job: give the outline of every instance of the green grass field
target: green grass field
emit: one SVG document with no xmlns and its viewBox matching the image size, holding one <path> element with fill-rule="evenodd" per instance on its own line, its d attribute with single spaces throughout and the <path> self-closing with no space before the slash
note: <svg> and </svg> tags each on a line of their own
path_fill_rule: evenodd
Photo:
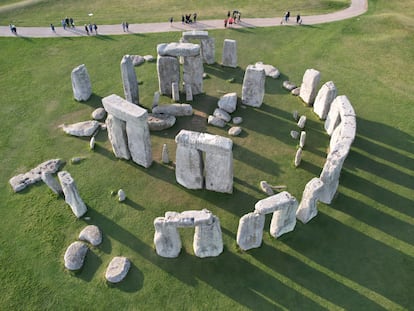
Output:
<svg viewBox="0 0 414 311">
<path fill-rule="evenodd" d="M 376 0 L 369 2 L 369 12 L 357 18 L 325 25 L 209 31 L 216 40 L 216 60 L 220 64 L 222 43 L 225 38 L 237 39 L 239 69 L 224 68 L 217 64 L 204 67 L 209 78 L 204 81 L 205 95 L 196 96 L 193 105 L 197 115 L 180 118 L 174 128 L 151 135 L 154 163 L 148 170 L 114 157 L 105 132 L 98 134 L 96 151 L 89 151 L 89 140 L 65 135 L 58 125 L 90 119 L 91 112 L 101 105 L 101 98 L 114 93 L 123 96 L 119 63 L 124 54 L 155 55 L 157 43 L 178 41 L 179 33 L 39 39 L 23 38 L 0 38 L 0 124 L 0 184 L 0 240 L 1 310 L 318 310 L 322 309 L 375 310 L 412 310 L 414 281 L 414 153 L 413 142 L 414 88 L 409 74 L 414 71 L 414 4 Z M 357 112 L 357 136 L 342 171 L 338 195 L 331 205 L 319 204 L 319 215 L 306 225 L 298 223 L 295 230 L 275 240 L 269 234 L 270 215 L 266 221 L 262 247 L 245 252 L 238 250 L 235 240 L 239 218 L 254 209 L 254 203 L 266 197 L 259 189 L 259 180 L 266 180 L 272 184 L 286 184 L 289 192 L 300 200 L 304 186 L 312 177 L 319 175 L 325 159 L 329 138 L 312 110 L 281 88 L 284 79 L 299 83 L 307 67 L 322 72 L 322 82 L 333 80 L 339 93 L 347 95 Z M 161 164 L 161 150 L 164 143 L 169 146 L 171 158 L 175 158 L 175 136 L 182 127 L 227 136 L 226 130 L 210 127 L 199 115 L 212 113 L 220 96 L 225 92 L 236 91 L 240 97 L 244 68 L 257 61 L 272 64 L 283 73 L 279 80 L 267 79 L 264 103 L 260 109 L 238 107 L 233 116 L 243 116 L 243 135 L 234 138 L 234 191 L 233 195 L 188 190 L 177 184 L 172 166 Z M 207 208 L 220 218 L 225 249 L 219 257 L 202 259 L 193 256 L 191 229 L 180 230 L 184 248 L 177 259 L 167 259 L 157 256 L 153 247 L 153 220 L 167 211 L 179 211 Z M 25 172 L 46 160 L 60 157 L 68 162 L 63 169 L 71 173 L 88 208 L 90 220 L 76 219 L 62 198 L 58 198 L 41 182 L 16 195 L 7 182 L 14 175 Z M 63 254 L 86 224 L 96 224 L 103 230 L 104 244 L 89 250 L 83 269 L 76 274 L 64 270 Z M 93 87 L 93 97 L 83 104 L 73 100 L 70 73 L 73 68 L 83 63 L 87 66 Z M 155 63 L 147 63 L 135 68 L 140 84 L 140 101 L 144 107 L 151 108 L 153 94 L 158 88 Z M 291 115 L 294 109 L 307 116 L 307 142 L 300 167 L 295 169 L 293 163 L 297 141 L 290 138 L 289 131 L 298 129 Z M 108 285 L 104 279 L 105 270 L 113 256 L 128 256 L 133 264 L 126 279 L 118 285 Z M 128 200 L 121 204 L 110 193 L 120 188 L 125 190 Z M 76 156 L 86 157 L 79 165 L 70 164 L 70 159 Z"/>
<path fill-rule="evenodd" d="M 197 12 L 199 21 L 211 19 L 221 19 L 225 17 L 228 11 L 238 10 L 242 12 L 242 18 L 267 17 L 283 16 L 284 12 L 290 10 L 294 15 L 299 12 L 303 15 L 332 12 L 349 6 L 350 0 L 290 0 L 288 6 L 285 2 L 266 0 L 255 1 L 239 0 L 221 1 L 217 0 L 203 1 L 192 0 L 188 1 L 164 0 L 135 1 L 125 0 L 114 1 L 110 0 L 94 0 L 88 1 L 74 0 L 69 2 L 62 0 L 33 0 L 21 7 L 16 9 L 17 2 L 11 7 L 9 1 L 0 1 L 0 22 L 5 25 L 12 23 L 18 26 L 47 26 L 51 23 L 59 25 L 62 18 L 66 16 L 74 18 L 76 25 L 82 25 L 90 22 L 100 24 L 120 24 L 125 20 L 131 23 L 162 22 L 167 22 L 171 16 L 177 21 L 181 20 L 182 15 Z M 92 18 L 88 16 L 89 12 L 94 14 Z"/>
</svg>

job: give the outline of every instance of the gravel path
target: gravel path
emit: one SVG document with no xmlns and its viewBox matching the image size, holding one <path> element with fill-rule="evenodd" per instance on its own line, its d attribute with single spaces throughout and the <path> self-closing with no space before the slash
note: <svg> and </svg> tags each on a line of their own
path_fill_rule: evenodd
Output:
<svg viewBox="0 0 414 311">
<path fill-rule="evenodd" d="M 196 23 L 190 24 L 182 24 L 181 21 L 170 24 L 168 21 L 163 23 L 133 24 L 129 24 L 129 32 L 124 32 L 121 25 L 98 25 L 98 33 L 101 35 L 118 35 L 136 33 L 145 33 L 168 32 L 174 31 L 179 32 L 193 30 L 224 29 L 224 20 L 201 20 Z M 350 7 L 346 9 L 332 13 L 322 15 L 302 16 L 303 25 L 309 25 L 325 23 L 342 20 L 358 16 L 366 12 L 368 8 L 368 0 L 352 0 Z M 86 36 L 85 28 L 79 26 L 73 29 L 68 29 L 64 30 L 60 25 L 55 25 L 55 33 L 48 27 L 20 27 L 17 25 L 17 36 L 38 38 L 45 37 L 63 37 Z M 232 25 L 232 28 L 241 28 L 246 27 L 250 28 L 261 27 L 277 26 L 296 25 L 295 20 L 295 16 L 291 16 L 289 23 L 281 25 L 282 17 L 266 18 L 243 18 L 240 23 Z M 5 37 L 16 36 L 10 32 L 9 26 L 0 26 L 0 36 Z"/>
</svg>

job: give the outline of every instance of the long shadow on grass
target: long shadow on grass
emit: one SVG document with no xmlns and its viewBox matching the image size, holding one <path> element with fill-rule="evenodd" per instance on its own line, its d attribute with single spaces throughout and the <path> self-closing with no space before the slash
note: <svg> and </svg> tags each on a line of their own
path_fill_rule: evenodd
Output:
<svg viewBox="0 0 414 311">
<path fill-rule="evenodd" d="M 232 83 L 236 83 L 241 84 L 243 83 L 244 71 L 244 70 L 239 67 L 235 68 L 228 67 L 215 63 L 216 64 L 208 65 L 204 65 L 204 71 L 209 75 L 215 76 L 219 79 L 226 81 L 232 79 Z"/>
<path fill-rule="evenodd" d="M 408 306 L 411 299 L 411 289 L 413 282 L 411 276 L 407 271 L 412 271 L 414 260 L 409 254 L 413 253 L 411 245 L 411 251 L 407 249 L 402 252 L 392 245 L 389 241 L 385 241 L 371 232 L 358 227 L 355 222 L 345 214 L 335 212 L 331 207 L 321 206 L 319 215 L 306 225 L 298 224 L 295 231 L 280 240 L 281 244 L 272 243 L 278 249 L 292 256 L 311 268 L 316 270 L 323 276 L 333 280 L 327 283 L 314 282 L 315 278 L 304 277 L 301 282 L 305 287 L 315 291 L 324 290 L 329 297 L 334 298 L 334 302 L 346 306 L 358 306 L 363 309 L 372 309 L 372 303 L 376 303 L 386 309 L 403 309 L 397 304 Z M 273 261 L 269 260 L 270 256 L 265 256 L 260 252 L 260 260 L 273 269 L 280 271 L 282 266 Z M 296 270 L 285 270 L 286 275 L 294 280 L 301 278 L 301 274 Z M 344 284 L 347 288 L 346 292 L 341 291 Z M 366 307 L 361 306 L 368 303 Z M 349 300 L 344 300 L 345 296 Z"/>
<path fill-rule="evenodd" d="M 76 274 L 76 276 L 83 280 L 87 282 L 91 281 L 102 262 L 101 258 L 92 250 L 88 250 L 82 270 Z"/>
</svg>

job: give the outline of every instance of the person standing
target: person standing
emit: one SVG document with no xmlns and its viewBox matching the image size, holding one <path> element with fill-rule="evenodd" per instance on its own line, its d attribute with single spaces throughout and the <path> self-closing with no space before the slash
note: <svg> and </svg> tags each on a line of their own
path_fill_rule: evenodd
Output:
<svg viewBox="0 0 414 311">
<path fill-rule="evenodd" d="M 88 35 L 89 35 L 89 31 L 88 26 L 87 24 L 84 25 L 85 31 L 87 34 Z"/>
<path fill-rule="evenodd" d="M 300 14 L 299 13 L 296 17 L 296 22 L 297 24 L 301 24 L 302 22 Z"/>
<path fill-rule="evenodd" d="M 197 17 L 197 13 L 194 13 L 193 15 L 194 23 L 196 23 Z"/>
<path fill-rule="evenodd" d="M 97 36 L 98 33 L 97 32 L 98 27 L 95 22 L 93 25 L 93 27 Z"/>
<path fill-rule="evenodd" d="M 226 17 L 224 20 L 224 28 L 227 28 L 227 24 L 228 20 Z"/>
<path fill-rule="evenodd" d="M 93 31 L 93 27 L 91 23 L 90 22 L 88 26 L 89 27 L 89 31 L 92 35 Z"/>
<path fill-rule="evenodd" d="M 64 19 L 62 19 L 61 22 L 61 24 L 64 30 L 66 30 L 66 23 Z"/>
<path fill-rule="evenodd" d="M 173 21 L 173 17 L 170 17 L 169 22 L 170 20 L 170 27 L 172 27 Z"/>
<path fill-rule="evenodd" d="M 129 30 L 129 26 L 128 22 L 125 22 L 125 26 L 127 33 Z"/>
<path fill-rule="evenodd" d="M 51 22 L 50 26 L 52 31 L 55 32 L 55 28 L 53 24 Z"/>
<path fill-rule="evenodd" d="M 122 22 L 122 26 L 124 33 L 126 30 L 125 22 Z"/>
</svg>

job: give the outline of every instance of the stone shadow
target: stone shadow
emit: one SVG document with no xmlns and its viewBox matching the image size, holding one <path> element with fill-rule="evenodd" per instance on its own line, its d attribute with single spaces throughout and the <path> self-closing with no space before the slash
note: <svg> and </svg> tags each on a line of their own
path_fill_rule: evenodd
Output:
<svg viewBox="0 0 414 311">
<path fill-rule="evenodd" d="M 233 81 L 230 83 L 236 83 L 241 85 L 243 82 L 244 75 L 244 71 L 242 68 L 238 67 L 235 68 L 224 66 L 218 63 L 211 64 L 213 65 L 204 64 L 204 72 L 217 78 L 226 81 Z"/>
<path fill-rule="evenodd" d="M 102 263 L 102 259 L 91 249 L 90 245 L 88 245 L 89 249 L 86 255 L 83 267 L 82 268 L 79 272 L 75 274 L 75 276 L 85 281 L 86 282 L 90 282 L 96 273 L 99 267 Z"/>
</svg>

